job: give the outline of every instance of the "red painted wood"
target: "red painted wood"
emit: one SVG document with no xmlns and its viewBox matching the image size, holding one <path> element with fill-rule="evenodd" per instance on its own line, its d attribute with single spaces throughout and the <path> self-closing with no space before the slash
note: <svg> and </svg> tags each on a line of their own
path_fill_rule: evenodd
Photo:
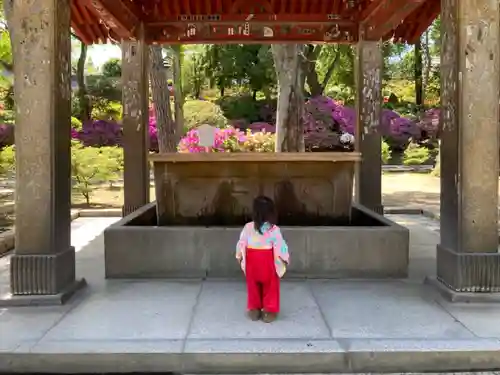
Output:
<svg viewBox="0 0 500 375">
<path fill-rule="evenodd" d="M 436 0 L 247 0 L 70 0 L 72 4 L 71 11 L 73 30 L 84 42 L 89 44 L 104 41 L 111 37 L 118 39 L 130 39 L 135 37 L 137 27 L 143 22 L 150 42 L 181 43 L 221 43 L 226 40 L 232 43 L 265 42 L 328 42 L 357 43 L 358 30 L 361 25 L 365 28 L 368 37 L 373 39 L 397 37 L 404 41 L 415 40 L 417 34 L 425 30 L 440 11 L 440 2 Z M 205 35 L 185 36 L 185 26 L 190 22 L 200 27 L 216 26 L 223 27 L 230 25 L 237 28 L 247 23 L 254 27 L 267 26 L 273 28 L 297 27 L 296 31 L 283 34 L 278 32 L 271 38 L 260 35 Z M 350 36 L 340 35 L 332 39 L 331 35 L 325 38 L 325 30 L 338 25 L 341 34 L 347 29 Z M 159 29 L 166 27 L 182 28 L 174 36 Z"/>
</svg>

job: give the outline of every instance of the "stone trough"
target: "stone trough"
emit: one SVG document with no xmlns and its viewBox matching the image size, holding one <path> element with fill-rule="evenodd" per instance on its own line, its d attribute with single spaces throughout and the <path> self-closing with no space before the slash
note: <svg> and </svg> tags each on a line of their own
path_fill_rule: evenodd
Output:
<svg viewBox="0 0 500 375">
<path fill-rule="evenodd" d="M 355 164 L 361 160 L 359 153 L 283 153 L 277 154 L 213 153 L 195 154 L 159 154 L 151 157 L 154 165 L 157 200 L 128 215 L 105 231 L 105 269 L 107 278 L 167 278 L 240 277 L 240 270 L 234 258 L 234 248 L 243 224 L 250 220 L 252 200 L 257 195 L 264 194 L 273 198 L 276 203 L 280 225 L 292 252 L 292 261 L 286 276 L 300 278 L 404 278 L 408 273 L 409 231 L 374 212 L 352 202 Z"/>
</svg>

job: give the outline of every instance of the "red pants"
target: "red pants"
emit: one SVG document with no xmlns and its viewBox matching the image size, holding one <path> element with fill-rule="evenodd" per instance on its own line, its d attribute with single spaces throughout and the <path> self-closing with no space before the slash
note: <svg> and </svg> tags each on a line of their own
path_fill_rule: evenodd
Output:
<svg viewBox="0 0 500 375">
<path fill-rule="evenodd" d="M 245 269 L 247 288 L 247 306 L 248 310 L 263 310 L 270 313 L 278 313 L 280 308 L 280 279 L 275 270 L 274 257 L 274 253 L 272 249 L 256 249 L 246 248 L 246 264 Z"/>
</svg>

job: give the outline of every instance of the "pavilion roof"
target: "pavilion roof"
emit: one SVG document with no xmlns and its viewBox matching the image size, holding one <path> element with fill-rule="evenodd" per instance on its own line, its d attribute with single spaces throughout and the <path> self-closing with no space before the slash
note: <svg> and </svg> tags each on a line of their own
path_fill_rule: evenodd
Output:
<svg viewBox="0 0 500 375">
<path fill-rule="evenodd" d="M 136 39 L 143 23 L 144 35 L 148 43 L 182 44 L 203 43 L 231 43 L 314 42 L 355 43 L 359 38 L 359 30 L 363 30 L 366 40 L 390 39 L 394 38 L 399 41 L 414 43 L 440 13 L 440 1 L 436 0 L 71 0 L 71 18 L 73 31 L 87 44 Z"/>
</svg>

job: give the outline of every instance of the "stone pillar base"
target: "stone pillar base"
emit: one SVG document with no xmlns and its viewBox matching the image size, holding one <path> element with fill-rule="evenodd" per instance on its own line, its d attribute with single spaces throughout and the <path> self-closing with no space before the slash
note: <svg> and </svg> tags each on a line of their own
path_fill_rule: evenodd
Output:
<svg viewBox="0 0 500 375">
<path fill-rule="evenodd" d="M 435 277 L 426 277 L 424 283 L 429 285 L 436 289 L 440 294 L 443 297 L 450 302 L 455 303 L 500 303 L 500 292 L 487 293 L 473 292 L 458 292 L 451 289 L 440 281 Z"/>
<path fill-rule="evenodd" d="M 370 208 L 368 208 L 380 215 L 384 215 L 384 206 L 382 205 L 377 205 L 377 206 Z"/>
<path fill-rule="evenodd" d="M 30 305 L 63 304 L 77 290 L 86 284 L 84 280 L 80 281 L 75 281 L 75 249 L 72 247 L 67 250 L 56 254 L 36 254 L 30 255 L 18 254 L 14 254 L 11 259 L 10 266 L 10 278 L 11 292 L 9 296 L 1 296 L 0 305 Z"/>
<path fill-rule="evenodd" d="M 62 291 L 56 294 L 48 295 L 18 295 L 8 294 L 0 297 L 0 307 L 46 306 L 50 306 L 63 305 L 77 292 L 87 286 L 87 283 L 85 279 L 80 279 L 73 282 Z"/>
<path fill-rule="evenodd" d="M 144 205 L 126 205 L 122 206 L 122 217 L 125 217 L 136 211 L 142 207 L 146 206 Z"/>
<path fill-rule="evenodd" d="M 437 249 L 437 276 L 435 280 L 428 280 L 432 284 L 438 286 L 438 288 L 449 300 L 457 302 L 472 301 L 481 301 L 486 300 L 500 302 L 500 253 L 475 253 L 457 252 L 438 244 Z"/>
</svg>

